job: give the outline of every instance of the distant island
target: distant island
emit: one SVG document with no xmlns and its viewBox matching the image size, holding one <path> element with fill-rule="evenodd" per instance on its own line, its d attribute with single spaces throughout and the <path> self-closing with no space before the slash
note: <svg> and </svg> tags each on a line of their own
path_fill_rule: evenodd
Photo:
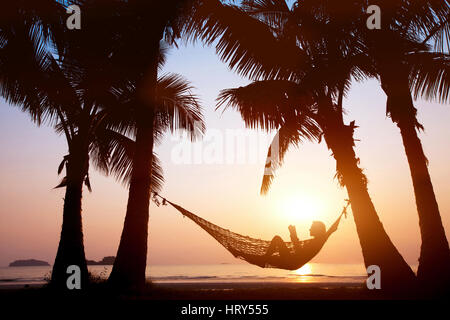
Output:
<svg viewBox="0 0 450 320">
<path fill-rule="evenodd" d="M 33 266 L 50 266 L 49 262 L 33 259 L 27 259 L 25 260 L 17 260 L 9 264 L 9 267 L 14 267 Z M 91 260 L 87 260 L 87 265 L 113 265 L 115 260 L 115 256 L 107 256 L 102 259 L 103 260 L 97 261 Z"/>
<path fill-rule="evenodd" d="M 101 261 L 87 260 L 87 265 L 113 265 L 115 260 L 115 256 L 105 256 Z"/>
<path fill-rule="evenodd" d="M 32 266 L 50 266 L 50 264 L 48 262 L 39 260 L 32 259 L 28 259 L 26 260 L 17 260 L 9 264 L 9 267 L 13 267 Z"/>
</svg>

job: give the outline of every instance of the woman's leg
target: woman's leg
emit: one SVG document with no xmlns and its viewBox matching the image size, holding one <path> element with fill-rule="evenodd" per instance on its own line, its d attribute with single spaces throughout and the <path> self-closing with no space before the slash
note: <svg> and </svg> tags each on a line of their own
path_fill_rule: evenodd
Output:
<svg viewBox="0 0 450 320">
<path fill-rule="evenodd" d="M 267 257 L 268 257 L 272 256 L 275 252 L 279 252 L 281 258 L 282 257 L 288 255 L 289 255 L 289 250 L 286 245 L 285 243 L 280 236 L 275 236 L 272 240 L 265 255 Z"/>
</svg>

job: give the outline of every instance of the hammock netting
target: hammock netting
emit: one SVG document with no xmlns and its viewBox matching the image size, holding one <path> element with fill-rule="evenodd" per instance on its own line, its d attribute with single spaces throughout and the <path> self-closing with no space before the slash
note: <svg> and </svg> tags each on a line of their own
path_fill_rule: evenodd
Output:
<svg viewBox="0 0 450 320">
<path fill-rule="evenodd" d="M 266 259 L 265 255 L 272 241 L 257 239 L 242 235 L 223 228 L 210 222 L 163 198 L 163 204 L 168 203 L 180 212 L 184 216 L 189 218 L 214 238 L 235 257 L 256 265 L 263 267 L 278 268 L 282 269 L 295 270 L 299 268 L 308 262 L 318 253 L 325 243 L 331 233 L 335 231 L 343 214 L 346 213 L 345 209 L 327 233 L 327 236 L 319 240 L 306 240 L 300 241 L 300 245 L 295 252 L 293 242 L 285 242 L 295 261 L 280 261 L 276 256 L 270 259 Z"/>
</svg>

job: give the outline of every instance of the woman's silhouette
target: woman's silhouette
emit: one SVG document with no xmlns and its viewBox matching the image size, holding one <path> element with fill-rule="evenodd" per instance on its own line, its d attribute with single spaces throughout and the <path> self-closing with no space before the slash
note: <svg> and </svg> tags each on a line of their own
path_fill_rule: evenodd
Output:
<svg viewBox="0 0 450 320">
<path fill-rule="evenodd" d="M 272 256 L 277 253 L 281 259 L 289 259 L 300 251 L 298 250 L 303 247 L 299 240 L 297 235 L 295 226 L 291 225 L 288 228 L 290 233 L 290 237 L 294 248 L 294 253 L 291 252 L 284 242 L 281 237 L 277 235 L 273 238 L 265 256 L 268 260 Z M 324 223 L 320 221 L 314 221 L 311 226 L 310 230 L 310 234 L 313 238 L 305 241 L 311 242 L 315 240 L 319 240 L 322 242 L 327 233 L 326 228 Z"/>
<path fill-rule="evenodd" d="M 341 215 L 331 227 L 327 231 L 324 223 L 320 221 L 314 221 L 309 230 L 312 238 L 310 239 L 300 241 L 298 238 L 295 227 L 291 225 L 289 226 L 290 236 L 292 243 L 292 248 L 291 250 L 279 235 L 275 236 L 272 240 L 265 254 L 260 256 L 235 252 L 231 249 L 228 249 L 236 256 L 240 256 L 249 262 L 264 268 L 268 266 L 275 266 L 278 268 L 289 270 L 296 270 L 312 259 L 321 249 L 330 235 L 337 230 L 338 225 L 342 215 Z"/>
</svg>

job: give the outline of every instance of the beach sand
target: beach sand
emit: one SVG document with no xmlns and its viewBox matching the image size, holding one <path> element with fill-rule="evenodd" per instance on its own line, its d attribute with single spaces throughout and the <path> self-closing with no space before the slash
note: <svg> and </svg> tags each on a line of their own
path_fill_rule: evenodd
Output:
<svg viewBox="0 0 450 320">
<path fill-rule="evenodd" d="M 393 295 L 389 296 L 383 295 L 375 290 L 373 291 L 368 290 L 363 284 L 347 283 L 335 283 L 331 282 L 327 283 L 263 282 L 187 282 L 183 283 L 166 282 L 162 283 L 150 283 L 142 295 L 136 296 L 120 296 L 120 299 L 159 300 L 362 300 L 385 299 L 404 299 L 406 296 L 397 296 Z M 17 297 L 18 298 L 38 296 L 42 297 L 47 295 L 51 296 L 51 292 L 41 284 L 30 285 L 26 287 L 14 284 L 0 286 L 0 299 Z M 105 289 L 103 284 L 96 284 L 88 295 L 101 297 L 106 295 L 112 297 Z"/>
</svg>

